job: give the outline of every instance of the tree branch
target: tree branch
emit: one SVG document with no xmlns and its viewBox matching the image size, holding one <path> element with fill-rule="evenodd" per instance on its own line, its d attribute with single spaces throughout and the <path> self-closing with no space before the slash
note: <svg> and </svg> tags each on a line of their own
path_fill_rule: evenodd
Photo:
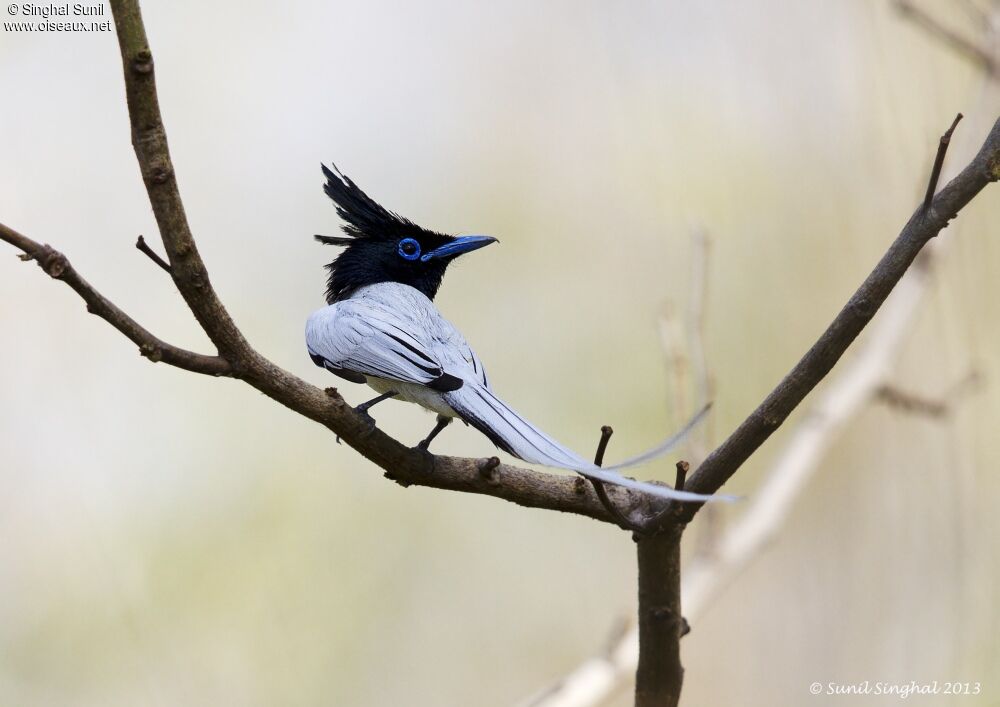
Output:
<svg viewBox="0 0 1000 707">
<path fill-rule="evenodd" d="M 1000 179 L 1000 120 L 997 120 L 976 157 L 933 199 L 929 208 L 919 207 L 881 260 L 816 342 L 778 385 L 726 440 L 710 454 L 687 481 L 687 490 L 704 494 L 715 493 L 771 435 L 814 387 L 825 377 L 865 326 L 869 323 L 925 244 L 938 234 L 959 211 L 990 183 Z M 671 515 L 679 523 L 688 523 L 703 504 L 693 503 L 683 505 L 671 503 L 672 513 L 657 519 L 658 527 L 670 522 Z"/>
<path fill-rule="evenodd" d="M 928 289 L 932 270 L 938 266 L 951 240 L 931 241 L 922 251 L 915 267 L 910 268 L 887 302 L 883 314 L 874 322 L 865 344 L 798 421 L 788 441 L 775 460 L 762 485 L 755 492 L 743 514 L 713 543 L 711 552 L 697 554 L 684 569 L 681 592 L 686 615 L 697 621 L 714 599 L 765 549 L 784 525 L 794 505 L 812 477 L 819 472 L 825 454 L 864 405 L 878 398 L 881 387 L 887 385 L 894 370 L 893 363 L 910 329 L 921 302 Z M 635 627 L 622 636 L 617 645 L 585 661 L 550 688 L 521 703 L 523 707 L 594 707 L 605 702 L 625 681 L 634 676 L 639 658 L 639 631 Z M 980 97 L 970 115 L 977 117 L 989 110 L 999 87 L 996 74 L 986 74 Z M 975 374 L 965 377 L 945 395 L 952 400 L 976 384 Z M 966 128 L 963 138 L 963 154 L 976 147 Z M 672 338 L 664 338 L 667 354 L 675 349 Z M 995 20 L 979 17 L 986 27 Z M 710 505 L 705 511 L 717 511 Z"/>
<path fill-rule="evenodd" d="M 271 397 L 297 412 L 342 435 L 349 444 L 387 471 L 386 476 L 404 486 L 415 485 L 494 496 L 523 506 L 574 513 L 609 523 L 617 523 L 582 478 L 542 473 L 500 463 L 484 475 L 480 459 L 437 456 L 406 447 L 358 416 L 333 388 L 321 390 L 267 362 L 273 369 L 267 385 L 254 385 L 260 389 L 268 388 Z M 92 287 L 72 266 L 66 257 L 49 246 L 40 244 L 0 223 L 0 239 L 23 251 L 23 260 L 34 260 L 50 276 L 66 283 L 86 302 L 88 311 L 102 318 L 140 347 L 140 353 L 154 362 L 160 361 L 185 370 L 216 376 L 241 377 L 223 357 L 199 354 L 176 347 L 157 338 Z M 634 507 L 643 500 L 627 489 L 615 487 L 606 489 L 612 503 L 627 508 Z"/>
<path fill-rule="evenodd" d="M 199 253 L 187 221 L 168 147 L 166 134 L 158 104 L 153 61 L 137 0 L 111 0 L 122 61 L 133 145 L 150 202 L 170 265 L 170 271 L 175 284 L 201 326 L 223 356 L 238 370 L 252 368 L 259 357 L 249 345 L 212 288 L 208 273 Z"/>
<path fill-rule="evenodd" d="M 912 267 L 893 293 L 860 350 L 799 419 L 791 435 L 740 517 L 713 543 L 711 552 L 697 554 L 684 569 L 681 592 L 685 615 L 694 622 L 705 612 L 712 602 L 776 537 L 808 482 L 819 472 L 824 455 L 865 404 L 875 400 L 895 369 L 893 365 L 929 285 L 931 270 L 940 262 L 947 240 L 932 242 L 922 251 L 917 267 Z M 605 701 L 623 683 L 634 676 L 638 660 L 638 628 L 633 628 L 611 649 L 584 662 L 548 690 L 522 703 L 522 707 L 593 707 Z M 974 373 L 964 377 L 944 394 L 951 403 L 975 385 L 977 378 Z"/>
<path fill-rule="evenodd" d="M 941 418 L 950 414 L 956 406 L 957 402 L 966 394 L 978 388 L 980 382 L 980 376 L 977 371 L 972 371 L 950 387 L 950 389 L 940 396 L 932 397 L 907 391 L 887 382 L 879 386 L 874 392 L 874 398 L 891 408 L 898 411 L 933 418 Z"/>
<path fill-rule="evenodd" d="M 349 444 L 387 471 L 386 476 L 404 486 L 415 485 L 494 496 L 524 506 L 578 514 L 609 523 L 617 523 L 582 478 L 542 473 L 505 464 L 491 465 L 490 474 L 484 474 L 482 459 L 436 456 L 406 447 L 357 416 L 333 387 L 321 390 L 274 366 L 268 387 L 271 397 L 297 412 L 342 435 Z M 88 311 L 102 318 L 140 347 L 140 353 L 154 362 L 160 361 L 185 370 L 216 376 L 239 377 L 233 367 L 222 357 L 199 354 L 176 347 L 157 338 L 92 287 L 72 266 L 66 257 L 49 246 L 40 244 L 0 223 L 0 239 L 23 251 L 23 260 L 34 260 L 50 276 L 66 283 L 86 302 Z M 641 502 L 639 495 L 618 487 L 606 488 L 611 503 L 631 509 Z"/>
<path fill-rule="evenodd" d="M 47 245 L 42 245 L 0 223 L 0 238 L 23 251 L 22 259 L 35 261 L 43 271 L 51 277 L 64 282 L 81 296 L 87 305 L 87 310 L 105 320 L 139 347 L 140 354 L 154 362 L 160 361 L 193 372 L 216 376 L 233 376 L 233 370 L 222 357 L 199 354 L 173 346 L 157 338 L 102 295 L 78 274 L 65 256 Z"/>
<path fill-rule="evenodd" d="M 950 127 L 945 132 L 940 139 L 937 152 L 933 164 L 931 174 L 928 181 L 923 207 L 925 210 L 930 208 L 937 189 L 944 160 L 947 153 L 953 132 L 963 117 L 962 113 L 958 113 Z"/>
<path fill-rule="evenodd" d="M 620 511 L 608 495 L 606 485 L 601 481 L 595 478 L 590 478 L 589 480 L 600 502 L 620 528 L 640 533 L 641 528 L 635 524 Z M 599 467 L 603 465 L 604 456 L 610 439 L 613 433 L 613 429 L 606 425 L 601 427 L 601 436 L 595 453 L 594 464 Z"/>
<path fill-rule="evenodd" d="M 636 674 L 635 707 L 675 707 L 679 701 L 684 671 L 680 659 L 680 637 L 685 631 L 686 624 L 681 614 L 680 567 L 680 543 L 682 532 L 680 527 L 675 526 L 669 530 L 655 535 L 637 537 L 638 581 L 638 634 L 639 650 Z"/>
<path fill-rule="evenodd" d="M 257 359 L 254 368 L 247 368 L 241 373 L 222 357 L 193 353 L 164 342 L 153 335 L 102 295 L 77 273 L 66 257 L 49 246 L 40 244 L 0 223 L 0 238 L 24 252 L 23 260 L 35 260 L 47 274 L 66 283 L 87 303 L 88 311 L 101 317 L 139 346 L 141 355 L 190 371 L 217 376 L 239 377 L 294 411 L 321 424 L 344 438 L 347 443 L 386 471 L 386 476 L 404 486 L 415 485 L 494 496 L 523 506 L 572 513 L 613 524 L 617 522 L 581 477 L 543 473 L 505 464 L 491 465 L 488 475 L 483 473 L 483 459 L 437 456 L 404 445 L 373 426 L 350 407 L 333 387 L 322 390 L 281 369 L 254 352 Z M 614 507 L 632 509 L 646 504 L 641 495 L 619 487 L 608 487 L 605 491 Z"/>
</svg>

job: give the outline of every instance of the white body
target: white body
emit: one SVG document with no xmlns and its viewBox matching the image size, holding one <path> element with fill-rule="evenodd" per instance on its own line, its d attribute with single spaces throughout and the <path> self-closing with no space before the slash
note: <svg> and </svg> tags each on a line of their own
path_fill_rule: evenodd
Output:
<svg viewBox="0 0 1000 707">
<path fill-rule="evenodd" d="M 415 358 L 418 363 L 429 365 L 428 359 L 450 374 L 464 381 L 475 381 L 489 387 L 481 363 L 458 331 L 440 315 L 430 300 L 416 289 L 397 283 L 380 283 L 359 289 L 352 297 L 316 311 L 308 319 L 306 329 L 307 346 L 311 355 L 320 355 L 335 365 L 365 375 L 367 384 L 379 393 L 396 391 L 397 398 L 414 403 L 448 417 L 457 417 L 458 413 L 447 402 L 443 394 L 425 385 L 433 377 L 405 359 L 397 362 L 398 372 L 408 376 L 392 378 L 369 374 L 356 360 L 360 349 L 372 340 L 380 330 L 386 330 L 426 353 L 427 359 L 420 358 L 394 340 L 383 341 L 389 351 Z"/>
<path fill-rule="evenodd" d="M 416 289 L 393 281 L 360 288 L 350 297 L 318 310 L 309 317 L 306 328 L 306 345 L 315 362 L 331 370 L 363 375 L 367 384 L 380 393 L 395 391 L 398 397 L 448 417 L 459 417 L 488 436 L 498 447 L 525 461 L 571 470 L 613 484 L 626 486 L 667 498 L 697 501 L 731 499 L 676 491 L 667 487 L 628 480 L 611 470 L 632 466 L 664 453 L 676 445 L 701 418 L 700 414 L 684 429 L 653 450 L 613 467 L 600 468 L 563 446 L 524 419 L 493 394 L 481 362 L 458 331 L 440 314 L 429 298 Z"/>
</svg>

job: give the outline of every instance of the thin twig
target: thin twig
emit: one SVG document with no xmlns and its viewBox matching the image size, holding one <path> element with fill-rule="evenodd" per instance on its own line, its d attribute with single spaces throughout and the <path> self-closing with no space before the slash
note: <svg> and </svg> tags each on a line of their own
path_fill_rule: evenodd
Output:
<svg viewBox="0 0 1000 707">
<path fill-rule="evenodd" d="M 950 143 L 951 137 L 957 125 L 963 117 L 962 113 L 958 113 L 952 124 L 941 137 L 939 143 L 928 184 L 923 205 L 924 210 L 929 209 L 936 191 L 943 163 Z"/>
<path fill-rule="evenodd" d="M 676 463 L 676 472 L 675 489 L 679 491 L 684 490 L 685 481 L 690 466 L 688 462 L 683 460 Z"/>
<path fill-rule="evenodd" d="M 146 242 L 143 236 L 139 234 L 135 247 L 148 256 L 151 260 L 168 273 L 172 275 L 172 271 L 170 265 L 159 256 Z"/>
<path fill-rule="evenodd" d="M 234 372 L 230 364 L 222 357 L 205 355 L 185 350 L 160 340 L 96 290 L 78 273 L 64 255 L 47 245 L 42 245 L 0 223 L 0 240 L 6 241 L 23 251 L 22 260 L 33 260 L 50 277 L 64 282 L 86 302 L 88 311 L 105 320 L 139 347 L 140 354 L 154 362 L 162 362 L 193 372 L 215 376 L 233 376 Z"/>
<path fill-rule="evenodd" d="M 884 403 L 888 406 L 899 411 L 934 418 L 944 417 L 949 412 L 949 406 L 945 401 L 923 397 L 887 384 L 879 387 L 875 394 L 876 399 Z"/>
<path fill-rule="evenodd" d="M 901 412 L 921 415 L 933 418 L 943 417 L 951 413 L 958 401 L 968 393 L 977 389 L 980 382 L 980 376 L 977 371 L 972 371 L 950 387 L 945 394 L 934 398 L 903 390 L 896 386 L 886 383 L 877 388 L 874 395 L 876 399 Z"/>
<path fill-rule="evenodd" d="M 594 464 L 599 467 L 603 465 L 603 461 L 609 441 L 613 433 L 613 428 L 605 424 L 601 429 L 601 436 L 595 453 Z"/>
<path fill-rule="evenodd" d="M 620 510 L 609 497 L 604 483 L 597 479 L 588 477 L 601 504 L 615 520 L 622 529 L 640 532 L 640 528 L 630 520 Z M 601 427 L 601 436 L 595 453 L 594 464 L 599 467 L 603 464 L 604 456 L 614 429 L 606 425 Z"/>
</svg>

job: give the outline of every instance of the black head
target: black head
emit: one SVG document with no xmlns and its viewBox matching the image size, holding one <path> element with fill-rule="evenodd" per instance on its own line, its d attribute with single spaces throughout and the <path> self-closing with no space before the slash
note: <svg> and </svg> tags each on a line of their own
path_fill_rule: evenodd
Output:
<svg viewBox="0 0 1000 707">
<path fill-rule="evenodd" d="M 351 180 L 334 167 L 332 171 L 324 165 L 322 169 L 327 181 L 323 190 L 335 202 L 338 214 L 345 222 L 343 230 L 347 237 L 333 237 L 317 235 L 316 239 L 325 244 L 345 246 L 345 250 L 327 266 L 329 273 L 326 297 L 329 304 L 348 297 L 359 288 L 382 282 L 397 282 L 411 286 L 433 299 L 440 285 L 447 267 L 457 256 L 495 242 L 495 238 L 484 236 L 468 236 L 454 237 L 426 230 L 406 219 L 385 209 L 369 197 Z"/>
</svg>

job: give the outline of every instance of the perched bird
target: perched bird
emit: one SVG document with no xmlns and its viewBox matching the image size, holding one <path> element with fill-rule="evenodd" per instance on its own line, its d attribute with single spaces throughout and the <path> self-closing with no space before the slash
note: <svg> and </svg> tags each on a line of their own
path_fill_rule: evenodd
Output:
<svg viewBox="0 0 1000 707">
<path fill-rule="evenodd" d="M 672 499 L 702 501 L 723 499 L 626 479 L 613 471 L 645 461 L 668 451 L 700 420 L 700 414 L 680 432 L 653 450 L 617 465 L 601 468 L 581 457 L 531 424 L 494 394 L 481 361 L 459 332 L 438 311 L 432 303 L 448 266 L 456 257 L 497 242 L 494 237 L 473 235 L 455 237 L 429 231 L 380 206 L 339 170 L 322 167 L 326 180 L 324 191 L 335 203 L 346 236 L 315 236 L 322 243 L 345 248 L 327 267 L 329 272 L 326 294 L 327 306 L 310 315 L 306 327 L 306 344 L 313 363 L 348 381 L 367 384 L 381 395 L 355 408 L 364 415 L 373 405 L 392 397 L 418 404 L 438 414 L 436 425 L 418 447 L 424 449 L 456 416 L 488 437 L 497 447 L 524 461 L 576 471 L 583 476 Z"/>
</svg>

